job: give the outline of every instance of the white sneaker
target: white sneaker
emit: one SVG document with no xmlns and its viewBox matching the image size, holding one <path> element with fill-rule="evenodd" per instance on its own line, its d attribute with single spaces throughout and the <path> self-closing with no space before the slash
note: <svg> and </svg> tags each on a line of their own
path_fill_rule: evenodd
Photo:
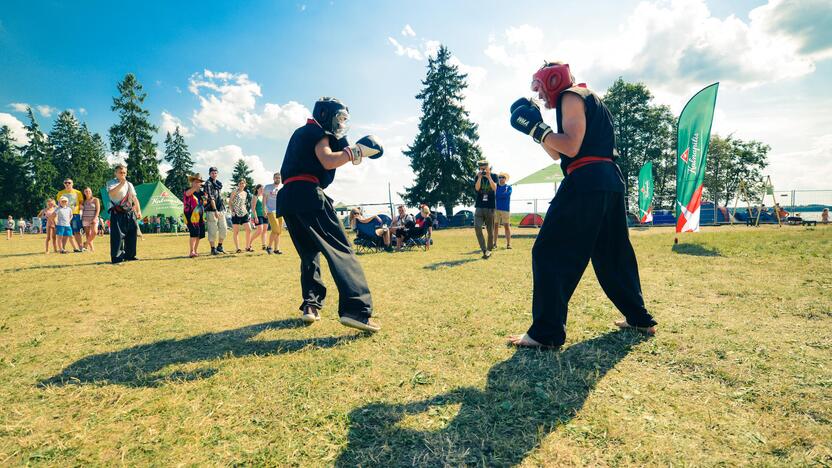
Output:
<svg viewBox="0 0 832 468">
<path fill-rule="evenodd" d="M 320 316 L 317 309 L 313 307 L 308 307 L 302 312 L 301 320 L 306 323 L 313 323 L 320 320 Z"/>
<path fill-rule="evenodd" d="M 381 326 L 369 319 L 368 319 L 366 323 L 349 317 L 340 317 L 340 323 L 345 326 L 363 331 L 374 333 L 380 331 Z"/>
</svg>

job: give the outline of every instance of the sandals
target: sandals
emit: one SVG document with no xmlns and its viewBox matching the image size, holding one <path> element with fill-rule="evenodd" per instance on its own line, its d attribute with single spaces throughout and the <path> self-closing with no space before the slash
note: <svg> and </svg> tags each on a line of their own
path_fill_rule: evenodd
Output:
<svg viewBox="0 0 832 468">
<path fill-rule="evenodd" d="M 380 331 L 381 327 L 380 325 L 374 322 L 369 319 L 368 318 L 366 322 L 362 322 L 356 319 L 344 316 L 340 317 L 340 323 L 345 326 L 351 328 L 357 329 L 363 331 L 373 333 Z"/>
<path fill-rule="evenodd" d="M 639 327 L 630 325 L 626 320 L 621 320 L 613 323 L 621 329 L 632 329 L 644 333 L 648 335 L 655 335 L 656 331 L 656 326 L 646 327 Z"/>
<path fill-rule="evenodd" d="M 236 253 L 241 253 L 242 251 L 242 250 L 238 248 L 237 250 L 236 248 Z"/>
<path fill-rule="evenodd" d="M 507 339 L 507 344 L 519 348 L 527 348 L 543 350 L 558 350 L 562 346 L 548 345 L 539 343 L 526 334 L 520 335 L 510 335 Z"/>
<path fill-rule="evenodd" d="M 246 250 L 246 252 L 254 252 L 254 251 L 251 247 L 247 247 Z"/>
</svg>

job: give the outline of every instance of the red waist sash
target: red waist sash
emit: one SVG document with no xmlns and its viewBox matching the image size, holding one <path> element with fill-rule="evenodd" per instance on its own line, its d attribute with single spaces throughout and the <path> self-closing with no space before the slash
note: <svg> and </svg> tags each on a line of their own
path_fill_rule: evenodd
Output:
<svg viewBox="0 0 832 468">
<path fill-rule="evenodd" d="M 293 182 L 300 181 L 313 182 L 311 183 L 319 184 L 319 180 L 316 176 L 309 174 L 299 174 L 299 175 L 291 177 L 283 181 L 283 184 L 286 185 Z"/>
<path fill-rule="evenodd" d="M 566 170 L 568 176 L 573 172 L 579 168 L 592 164 L 604 162 L 608 162 L 609 163 L 613 162 L 611 158 L 607 157 L 586 156 L 576 160 L 569 165 Z"/>
</svg>

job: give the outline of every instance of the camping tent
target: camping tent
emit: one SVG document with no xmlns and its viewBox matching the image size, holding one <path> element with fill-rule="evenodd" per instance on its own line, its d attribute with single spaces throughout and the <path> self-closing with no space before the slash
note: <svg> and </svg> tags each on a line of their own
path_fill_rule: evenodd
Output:
<svg viewBox="0 0 832 468">
<path fill-rule="evenodd" d="M 540 227 L 543 223 L 543 218 L 538 214 L 534 213 L 530 213 L 523 217 L 518 226 L 521 227 Z"/>
<path fill-rule="evenodd" d="M 556 184 L 560 182 L 564 179 L 563 173 L 559 163 L 555 163 L 531 174 L 511 185 L 540 184 L 545 183 Z"/>
<path fill-rule="evenodd" d="M 172 216 L 176 218 L 183 214 L 183 202 L 177 197 L 161 182 L 146 183 L 135 186 L 137 198 L 141 207 L 142 215 L 149 216 Z M 109 214 L 108 209 L 110 205 L 109 197 L 106 188 L 101 188 L 102 207 L 101 214 L 102 218 L 109 219 Z"/>
</svg>

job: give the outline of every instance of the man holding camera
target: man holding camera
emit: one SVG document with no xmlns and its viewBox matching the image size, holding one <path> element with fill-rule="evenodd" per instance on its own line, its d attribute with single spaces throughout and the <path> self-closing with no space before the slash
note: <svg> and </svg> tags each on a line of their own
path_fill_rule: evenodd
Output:
<svg viewBox="0 0 832 468">
<path fill-rule="evenodd" d="M 559 62 L 548 62 L 533 75 L 532 88 L 545 103 L 546 107 L 556 109 L 556 132 L 543 121 L 540 110 L 535 103 L 525 98 L 518 99 L 511 107 L 511 126 L 532 137 L 553 160 L 559 160 L 565 176 L 550 206 L 532 250 L 533 287 L 532 324 L 525 334 L 510 336 L 508 342 L 518 347 L 557 348 L 564 345 L 568 303 L 590 259 L 602 289 L 626 319 L 614 323 L 621 328 L 633 328 L 654 335 L 656 322 L 646 309 L 641 290 L 636 256 L 629 240 L 625 209 L 625 189 L 623 175 L 615 162 L 615 135 L 611 113 L 598 96 L 583 85 L 576 84 L 567 64 Z"/>
<path fill-rule="evenodd" d="M 117 164 L 114 169 L 114 178 L 108 181 L 106 185 L 110 202 L 109 212 L 110 216 L 110 231 L 111 263 L 116 264 L 136 260 L 137 226 L 136 220 L 142 218 L 140 205 L 137 199 L 134 185 L 126 180 L 127 168 L 122 164 Z"/>
<path fill-rule="evenodd" d="M 496 203 L 496 190 L 498 181 L 496 175 L 492 174 L 490 166 L 486 160 L 482 160 L 478 162 L 478 171 L 476 177 L 474 186 L 476 194 L 474 225 L 475 232 L 481 250 L 483 254 L 482 258 L 486 259 L 490 258 L 493 247 L 495 243 L 494 234 L 494 219 Z M 483 224 L 487 232 L 487 245 L 482 232 Z"/>
</svg>

